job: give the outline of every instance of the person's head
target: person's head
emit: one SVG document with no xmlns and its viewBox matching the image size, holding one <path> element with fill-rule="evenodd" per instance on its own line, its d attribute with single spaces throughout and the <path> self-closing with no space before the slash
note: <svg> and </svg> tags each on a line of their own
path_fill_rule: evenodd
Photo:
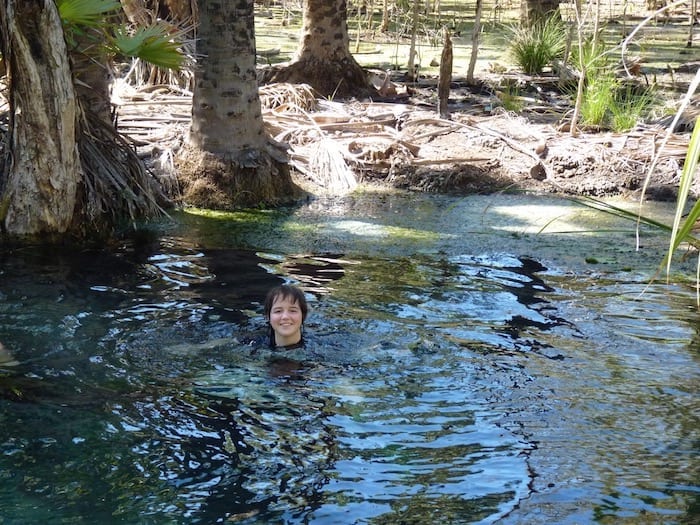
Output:
<svg viewBox="0 0 700 525">
<path fill-rule="evenodd" d="M 293 345 L 302 342 L 302 328 L 308 312 L 308 306 L 303 292 L 297 287 L 290 285 L 280 285 L 270 290 L 266 297 L 264 305 L 264 314 L 269 324 L 270 332 L 270 343 L 271 347 Z"/>
</svg>

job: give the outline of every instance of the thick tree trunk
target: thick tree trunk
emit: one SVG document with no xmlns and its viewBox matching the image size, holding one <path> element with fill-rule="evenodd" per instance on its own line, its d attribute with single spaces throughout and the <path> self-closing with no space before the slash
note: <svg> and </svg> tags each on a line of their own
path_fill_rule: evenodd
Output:
<svg viewBox="0 0 700 525">
<path fill-rule="evenodd" d="M 560 0 L 522 0 L 520 6 L 520 23 L 526 27 L 531 27 L 537 23 L 542 21 L 554 15 L 559 13 Z"/>
<path fill-rule="evenodd" d="M 201 0 L 199 4 L 199 36 L 197 53 L 198 59 L 193 97 L 192 120 L 187 146 L 179 156 L 178 166 L 186 204 L 221 209 L 288 202 L 299 197 L 301 191 L 292 183 L 285 153 L 273 145 L 264 128 L 257 84 L 255 63 L 254 0 L 244 0 L 237 2 L 221 2 L 213 0 Z"/>
<path fill-rule="evenodd" d="M 18 235 L 66 232 L 69 228 L 74 215 L 81 170 L 76 141 L 76 129 L 78 108 L 59 16 L 53 0 L 2 0 L 0 7 L 0 21 L 3 38 L 3 53 L 11 86 L 9 100 L 9 129 L 5 146 L 8 161 L 1 174 L 2 225 L 7 233 Z"/>
<path fill-rule="evenodd" d="M 376 93 L 369 83 L 367 76 L 350 52 L 347 24 L 347 6 L 345 0 L 305 0 L 304 5 L 302 34 L 299 47 L 291 63 L 274 74 L 271 80 L 275 82 L 305 83 L 310 85 L 322 95 L 328 97 L 368 96 Z"/>
<path fill-rule="evenodd" d="M 109 118 L 107 84 L 101 80 L 94 83 L 97 90 L 83 89 L 84 101 L 75 89 L 72 67 L 81 60 L 71 63 L 65 43 L 63 27 L 53 0 L 0 0 L 0 32 L 2 36 L 2 54 L 6 63 L 9 107 L 9 126 L 4 138 L 0 184 L 0 224 L 4 232 L 13 236 L 64 235 L 79 236 L 110 233 L 115 225 L 126 218 L 155 214 L 162 211 L 158 204 L 164 202 L 160 186 L 146 170 L 131 145 L 122 139 Z M 104 68 L 98 67 L 98 78 L 103 78 Z M 84 79 L 93 78 L 89 73 Z"/>
<path fill-rule="evenodd" d="M 203 1 L 199 4 L 200 27 L 197 53 L 200 58 L 197 63 L 195 86 L 193 95 L 192 122 L 189 139 L 191 144 L 207 152 L 238 157 L 234 160 L 242 161 L 243 151 L 260 151 L 267 141 L 263 123 L 256 76 L 254 27 L 250 20 L 253 16 L 253 1 L 238 2 L 239 7 L 242 3 L 245 8 L 229 6 L 227 2 Z"/>
</svg>

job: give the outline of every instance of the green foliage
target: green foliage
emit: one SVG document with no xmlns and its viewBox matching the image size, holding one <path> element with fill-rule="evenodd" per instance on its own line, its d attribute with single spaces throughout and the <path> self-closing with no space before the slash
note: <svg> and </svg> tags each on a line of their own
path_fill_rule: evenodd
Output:
<svg viewBox="0 0 700 525">
<path fill-rule="evenodd" d="M 652 87 L 641 88 L 620 80 L 610 63 L 610 54 L 606 49 L 606 44 L 599 36 L 590 36 L 579 46 L 573 46 L 570 63 L 577 67 L 585 76 L 585 84 L 580 109 L 581 122 L 586 125 L 607 128 L 617 132 L 626 132 L 633 128 L 652 108 L 655 102 L 655 91 Z"/>
<path fill-rule="evenodd" d="M 641 92 L 628 85 L 623 89 L 618 89 L 613 103 L 610 108 L 611 124 L 613 131 L 618 132 L 625 132 L 630 130 L 638 124 L 655 103 L 655 95 L 652 88 L 646 88 Z"/>
<path fill-rule="evenodd" d="M 166 24 L 161 22 L 145 27 L 140 27 L 131 33 L 124 25 L 111 22 L 105 15 L 118 13 L 122 5 L 116 0 L 57 0 L 57 4 L 68 42 L 75 48 L 77 36 L 85 37 L 90 29 L 90 39 L 96 43 L 89 51 L 96 56 L 114 54 L 119 54 L 130 57 L 136 57 L 157 66 L 170 69 L 179 69 L 184 61 L 184 55 L 179 51 L 178 34 L 174 34 Z"/>
<path fill-rule="evenodd" d="M 685 207 L 700 159 L 700 126 L 696 120 L 693 133 L 690 140 L 681 176 L 673 226 L 672 228 L 668 254 L 665 259 L 667 273 L 670 273 L 670 265 L 673 254 L 680 246 L 681 242 L 687 242 L 696 247 L 700 247 L 700 243 L 693 233 L 693 229 L 700 218 L 700 201 L 696 201 L 688 215 L 683 218 Z"/>
<path fill-rule="evenodd" d="M 571 50 L 570 62 L 581 70 L 585 70 L 590 75 L 594 76 L 600 72 L 606 71 L 609 67 L 609 56 L 606 51 L 606 47 L 605 43 L 599 36 L 595 39 L 592 35 L 584 39 L 580 46 L 575 44 Z"/>
<path fill-rule="evenodd" d="M 617 79 L 611 74 L 604 74 L 590 79 L 584 92 L 584 96 L 581 106 L 581 119 L 584 124 L 595 126 L 602 126 L 606 121 L 609 109 L 614 103 L 617 86 Z"/>
<path fill-rule="evenodd" d="M 581 106 L 581 120 L 584 124 L 608 128 L 616 132 L 627 132 L 640 122 L 653 105 L 655 101 L 654 90 L 650 88 L 640 89 L 628 84 L 624 85 L 611 71 L 604 71 L 596 76 L 592 76 L 587 84 Z"/>
<path fill-rule="evenodd" d="M 61 19 L 65 27 L 66 26 L 101 27 L 105 24 L 105 19 L 104 15 L 111 13 L 116 13 L 121 7 L 120 2 L 112 0 L 57 0 L 57 5 Z"/>
<path fill-rule="evenodd" d="M 125 27 L 116 28 L 112 42 L 117 51 L 126 56 L 136 57 L 160 67 L 177 70 L 182 66 L 184 56 L 179 50 L 180 43 L 175 41 L 168 28 L 164 23 L 157 23 L 147 27 L 140 27 L 131 35 Z"/>
<path fill-rule="evenodd" d="M 506 29 L 510 36 L 509 52 L 516 63 L 526 74 L 540 74 L 546 66 L 551 65 L 554 60 L 562 58 L 566 47 L 566 31 L 564 25 L 557 16 L 553 16 L 529 28 L 521 26 L 510 26 Z"/>
</svg>

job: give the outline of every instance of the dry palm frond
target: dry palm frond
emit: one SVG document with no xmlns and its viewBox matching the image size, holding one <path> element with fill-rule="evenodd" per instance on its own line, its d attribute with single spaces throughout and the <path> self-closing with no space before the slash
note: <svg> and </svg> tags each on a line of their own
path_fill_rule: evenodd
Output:
<svg viewBox="0 0 700 525">
<path fill-rule="evenodd" d="M 344 193 L 352 190 L 358 185 L 354 174 L 346 162 L 342 147 L 322 129 L 313 116 L 307 112 L 304 107 L 296 106 L 291 102 L 286 102 L 284 106 L 286 126 L 282 126 L 282 132 L 277 134 L 273 139 L 279 142 L 288 142 L 292 147 L 291 156 L 294 167 L 306 175 L 316 184 L 334 193 Z M 294 94 L 300 92 L 293 85 L 291 90 L 283 92 Z M 308 95 L 314 95 L 310 88 L 308 92 L 304 90 Z M 294 125 L 289 127 L 290 119 Z M 272 127 L 268 119 L 268 128 Z M 317 99 L 313 98 L 314 106 Z M 274 93 L 281 93 L 277 89 Z"/>
<path fill-rule="evenodd" d="M 319 185 L 337 192 L 351 191 L 358 185 L 354 174 L 345 160 L 343 152 L 340 145 L 335 141 L 328 138 L 324 135 L 311 146 L 311 153 L 308 166 L 309 172 L 309 176 Z"/>
<path fill-rule="evenodd" d="M 274 109 L 277 111 L 306 112 L 315 110 L 317 106 L 317 96 L 312 87 L 306 84 L 274 83 L 260 86 L 259 93 L 262 109 Z"/>
<path fill-rule="evenodd" d="M 84 132 L 80 135 L 79 146 L 83 167 L 83 183 L 85 187 L 85 219 L 88 230 L 93 225 L 98 225 L 107 216 L 118 219 L 129 219 L 134 220 L 139 217 L 159 215 L 165 213 L 158 203 L 166 200 L 160 186 L 150 173 L 146 171 L 131 145 L 106 123 L 101 120 L 86 113 L 83 120 Z M 115 223 L 111 219 L 106 223 Z"/>
</svg>

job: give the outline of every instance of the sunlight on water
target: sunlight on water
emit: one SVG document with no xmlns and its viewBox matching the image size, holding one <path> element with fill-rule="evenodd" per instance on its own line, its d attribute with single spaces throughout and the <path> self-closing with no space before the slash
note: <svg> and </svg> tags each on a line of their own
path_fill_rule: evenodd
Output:
<svg viewBox="0 0 700 525">
<path fill-rule="evenodd" d="M 690 523 L 698 510 L 698 320 L 691 287 L 649 284 L 647 273 L 622 272 L 614 264 L 591 271 L 558 267 L 494 241 L 478 247 L 464 216 L 469 203 L 456 199 L 435 209 L 429 200 L 415 205 L 420 228 L 392 222 L 405 203 L 387 203 L 388 211 L 373 209 L 371 223 L 349 209 L 344 220 L 331 219 L 329 229 L 388 243 L 367 253 L 304 249 L 296 244 L 283 253 L 264 243 L 247 250 L 217 240 L 213 248 L 187 227 L 181 237 L 162 237 L 141 250 L 127 246 L 117 254 L 19 252 L 0 260 L 0 341 L 6 346 L 0 360 L 0 523 L 305 523 L 309 524 L 558 523 Z M 307 347 L 281 355 L 258 342 L 265 331 L 261 301 L 268 288 L 285 280 L 302 285 L 312 308 L 306 327 Z M 537 208 L 537 225 L 558 215 L 559 206 Z M 308 226 L 310 210 L 304 207 L 301 222 Z M 504 206 L 499 218 L 515 210 Z"/>
<path fill-rule="evenodd" d="M 536 234 L 545 229 L 549 232 L 576 232 L 580 234 L 586 232 L 591 233 L 585 226 L 580 223 L 580 217 L 586 212 L 579 209 L 573 209 L 568 205 L 553 206 L 527 205 L 494 207 L 493 211 L 502 219 L 495 228 L 520 233 L 529 233 Z"/>
</svg>

